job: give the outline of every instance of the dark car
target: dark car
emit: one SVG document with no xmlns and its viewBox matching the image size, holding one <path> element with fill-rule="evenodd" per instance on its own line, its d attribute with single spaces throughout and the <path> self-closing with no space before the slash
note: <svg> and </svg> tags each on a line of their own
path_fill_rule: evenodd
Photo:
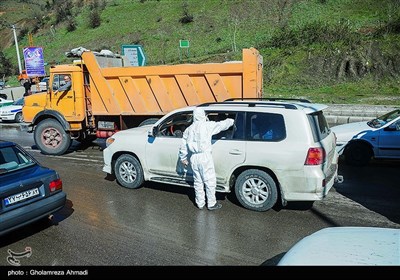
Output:
<svg viewBox="0 0 400 280">
<path fill-rule="evenodd" d="M 19 145 L 15 143 L 0 140 L 0 236 L 46 217 L 61 209 L 65 205 L 66 199 L 66 194 L 62 189 L 62 181 L 58 173 L 54 170 L 43 166 Z"/>
</svg>

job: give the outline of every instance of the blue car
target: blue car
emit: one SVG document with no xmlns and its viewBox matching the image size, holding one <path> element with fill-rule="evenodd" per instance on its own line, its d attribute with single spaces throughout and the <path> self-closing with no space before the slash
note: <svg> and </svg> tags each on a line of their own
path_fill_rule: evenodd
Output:
<svg viewBox="0 0 400 280">
<path fill-rule="evenodd" d="M 400 159 L 400 109 L 396 109 L 388 113 L 366 122 L 357 122 L 344 124 L 332 127 L 331 129 L 335 134 L 337 140 L 336 143 L 336 149 L 340 155 L 344 155 L 347 164 L 359 166 L 367 165 L 371 158 L 380 159 Z"/>
<path fill-rule="evenodd" d="M 46 217 L 63 208 L 66 202 L 66 194 L 62 189 L 62 181 L 58 173 L 54 170 L 43 166 L 20 146 L 16 143 L 0 140 L 0 236 Z"/>
</svg>

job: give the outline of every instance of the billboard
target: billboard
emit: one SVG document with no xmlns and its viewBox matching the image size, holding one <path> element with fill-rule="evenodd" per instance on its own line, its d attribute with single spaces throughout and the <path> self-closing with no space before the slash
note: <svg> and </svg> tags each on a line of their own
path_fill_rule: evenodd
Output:
<svg viewBox="0 0 400 280">
<path fill-rule="evenodd" d="M 29 77 L 46 76 L 44 61 L 43 53 L 43 49 L 40 47 L 25 47 L 23 50 L 24 59 L 25 63 L 25 67 L 27 74 Z"/>
</svg>

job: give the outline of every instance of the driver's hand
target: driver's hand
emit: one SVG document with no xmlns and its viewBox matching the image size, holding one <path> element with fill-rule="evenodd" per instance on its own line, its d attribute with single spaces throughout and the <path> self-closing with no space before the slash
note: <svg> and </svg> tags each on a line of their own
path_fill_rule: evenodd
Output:
<svg viewBox="0 0 400 280">
<path fill-rule="evenodd" d="M 188 159 L 187 161 L 186 159 L 181 161 L 182 163 L 185 167 L 189 165 Z"/>
</svg>

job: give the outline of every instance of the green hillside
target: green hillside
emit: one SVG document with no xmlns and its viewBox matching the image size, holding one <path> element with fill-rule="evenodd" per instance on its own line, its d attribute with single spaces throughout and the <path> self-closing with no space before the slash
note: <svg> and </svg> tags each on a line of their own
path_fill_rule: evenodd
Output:
<svg viewBox="0 0 400 280">
<path fill-rule="evenodd" d="M 42 1 L 2 0 L 0 4 L 1 44 L 4 55 L 13 65 L 14 74 L 9 77 L 8 84 L 15 83 L 15 74 L 18 70 L 15 45 L 10 24 L 16 24 L 18 33 L 20 49 L 29 45 L 28 32 L 32 33 L 33 45 L 43 47 L 46 62 L 50 65 L 71 62 L 63 53 L 80 46 L 97 51 L 105 49 L 121 53 L 121 45 L 138 44 L 143 45 L 148 65 L 187 63 L 218 62 L 241 59 L 241 48 L 256 47 L 264 57 L 264 96 L 299 97 L 325 103 L 400 104 L 400 1 L 396 0 L 203 0 L 102 0 L 94 1 L 52 0 Z M 190 40 L 189 52 L 179 50 L 179 39 Z M 0 64 L 0 75 L 4 75 Z"/>
</svg>

